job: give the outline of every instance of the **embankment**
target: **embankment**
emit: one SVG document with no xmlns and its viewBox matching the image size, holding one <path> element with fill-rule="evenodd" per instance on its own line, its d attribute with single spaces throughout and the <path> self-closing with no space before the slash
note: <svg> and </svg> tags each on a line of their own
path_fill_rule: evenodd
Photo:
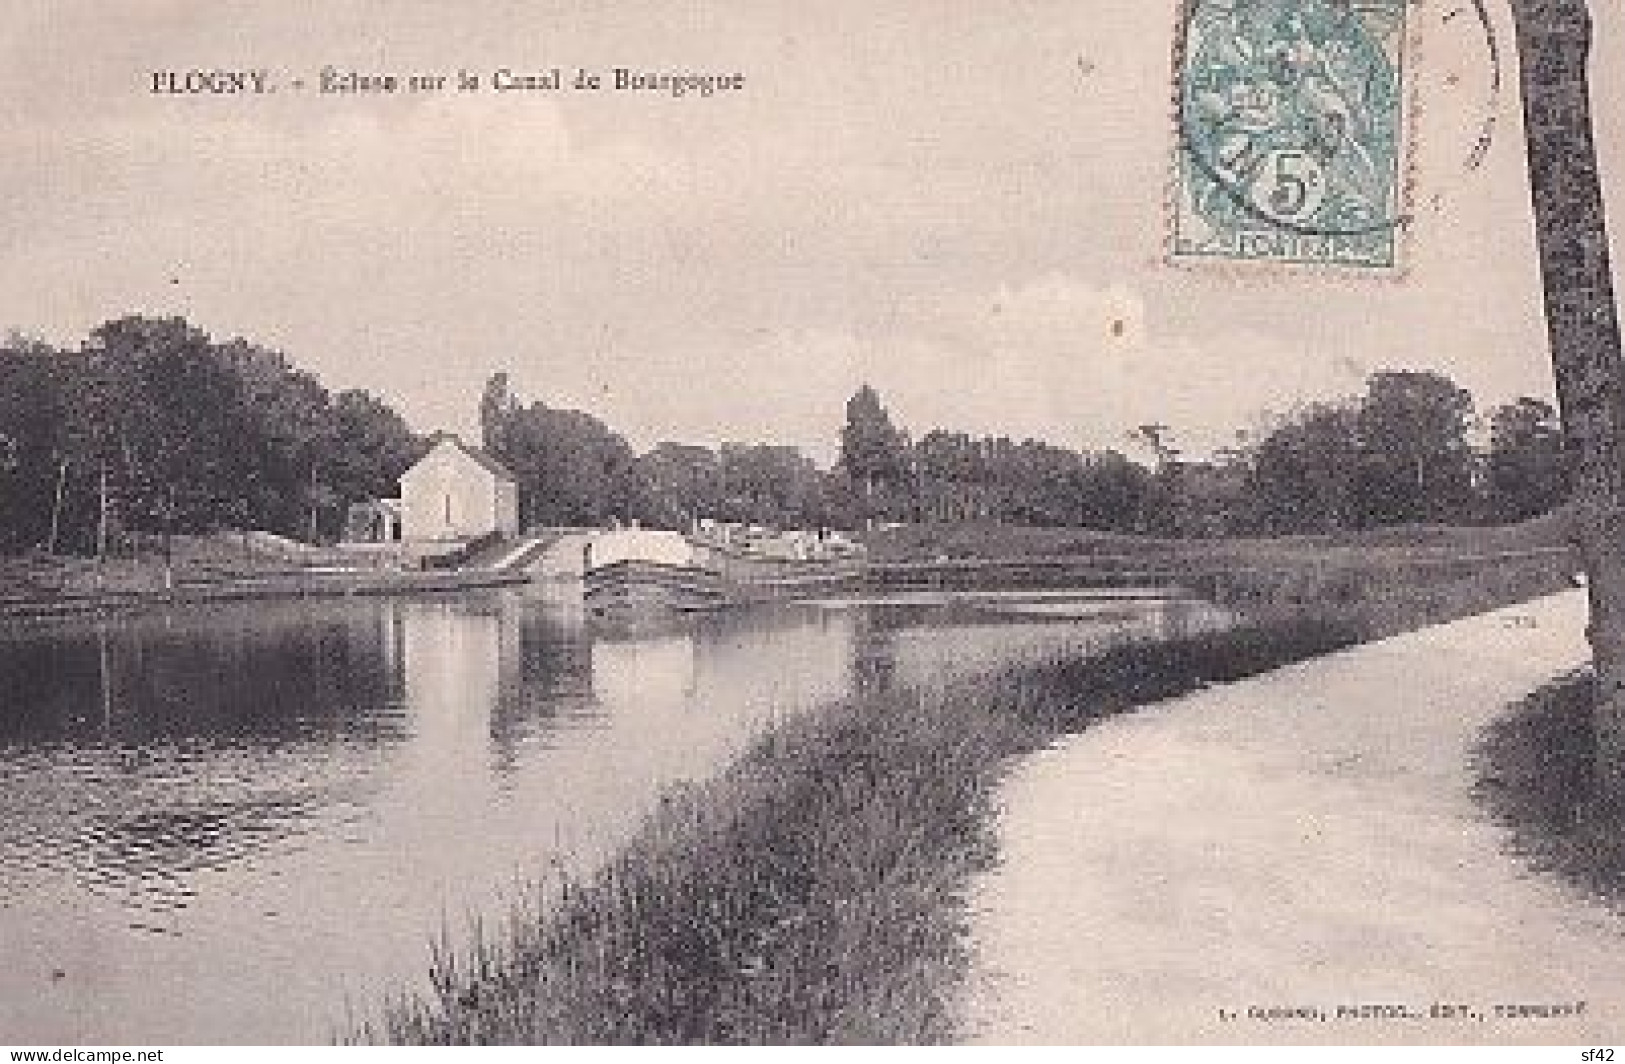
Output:
<svg viewBox="0 0 1625 1064">
<path fill-rule="evenodd" d="M 392 595 L 452 592 L 524 583 L 528 576 L 485 570 L 430 572 L 375 570 L 348 570 L 327 572 L 307 571 L 269 572 L 261 575 L 139 586 L 60 591 L 54 593 L 0 596 L 0 620 L 28 620 L 137 609 L 161 605 L 180 605 L 273 598 Z"/>
<path fill-rule="evenodd" d="M 1271 537 L 1239 537 L 1204 539 L 1168 538 L 1065 528 L 1045 528 L 982 522 L 909 525 L 869 535 L 866 541 L 870 559 L 882 562 L 1028 557 L 1109 557 L 1176 558 L 1188 561 L 1229 565 L 1271 565 L 1303 560 L 1349 560 L 1505 553 L 1565 545 L 1570 516 L 1560 511 L 1517 524 L 1501 526 L 1410 525 L 1341 532 Z"/>
<path fill-rule="evenodd" d="M 349 549 L 313 547 L 260 532 L 176 537 L 169 551 L 148 547 L 131 555 L 96 560 L 66 556 L 34 555 L 0 560 L 0 620 L 66 617 L 82 614 L 233 600 L 319 596 L 386 595 L 456 591 L 522 582 L 525 576 L 480 567 L 427 570 L 404 568 L 387 555 Z"/>
</svg>

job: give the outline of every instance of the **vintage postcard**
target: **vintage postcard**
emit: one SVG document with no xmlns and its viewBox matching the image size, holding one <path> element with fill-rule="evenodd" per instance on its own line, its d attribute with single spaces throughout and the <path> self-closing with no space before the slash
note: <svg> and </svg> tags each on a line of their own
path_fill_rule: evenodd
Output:
<svg viewBox="0 0 1625 1064">
<path fill-rule="evenodd" d="M 1604 0 L 974 0 L 7 0 L 0 18 L 0 1041 L 17 1061 L 184 1061 L 201 1046 L 612 1045 L 1566 1046 L 1607 1062 L 1625 1027 L 1625 388 L 1610 250 L 1625 204 L 1625 12 Z"/>
</svg>

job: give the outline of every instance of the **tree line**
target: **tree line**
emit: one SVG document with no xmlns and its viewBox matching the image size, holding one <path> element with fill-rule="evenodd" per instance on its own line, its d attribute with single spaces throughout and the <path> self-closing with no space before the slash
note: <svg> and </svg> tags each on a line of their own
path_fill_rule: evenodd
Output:
<svg viewBox="0 0 1625 1064">
<path fill-rule="evenodd" d="M 849 399 L 839 431 L 839 459 L 827 470 L 793 447 L 727 442 L 716 448 L 668 441 L 640 455 L 612 429 L 588 415 L 518 400 L 503 373 L 490 380 L 480 409 L 485 446 L 520 478 L 526 524 L 589 524 L 632 519 L 663 527 L 683 527 L 700 516 L 784 527 L 862 527 L 879 522 L 989 522 L 1179 536 L 1315 533 L 1417 523 L 1477 524 L 1519 521 L 1548 511 L 1566 499 L 1570 481 L 1557 412 L 1544 400 L 1524 396 L 1478 417 L 1471 394 L 1443 375 L 1424 371 L 1383 371 L 1370 376 L 1362 393 L 1334 402 L 1309 404 L 1203 461 L 1185 459 L 1170 426 L 1143 424 L 1125 437 L 1123 449 L 1075 450 L 1040 441 L 932 428 L 917 437 L 895 423 L 878 392 L 865 384 Z"/>
<path fill-rule="evenodd" d="M 895 426 L 874 390 L 863 387 L 848 403 L 840 463 L 859 486 L 865 514 L 900 521 L 983 520 L 1180 536 L 1263 535 L 1336 532 L 1405 524 L 1479 524 L 1513 522 L 1548 512 L 1566 500 L 1572 482 L 1557 411 L 1541 398 L 1522 397 L 1478 418 L 1471 393 L 1437 372 L 1401 370 L 1373 373 L 1358 396 L 1303 406 L 1258 433 L 1237 432 L 1235 444 L 1199 462 L 1182 457 L 1175 429 L 1155 423 L 1137 427 L 1123 442 L 1146 456 L 1144 465 L 1113 449 L 1082 453 L 1039 442 L 931 430 L 915 441 Z"/>
<path fill-rule="evenodd" d="M 251 528 L 312 540 L 331 539 L 341 532 L 347 502 L 393 494 L 396 478 L 422 454 L 424 445 L 395 410 L 363 390 L 328 391 L 316 378 L 296 368 L 283 354 L 241 339 L 218 342 L 182 319 L 129 316 L 99 325 L 79 348 L 67 351 L 14 335 L 0 346 L 0 551 L 15 553 L 33 549 L 85 554 L 122 548 L 141 536 Z"/>
<path fill-rule="evenodd" d="M 482 443 L 519 480 L 525 526 L 599 525 L 622 520 L 678 529 L 704 517 L 782 527 L 864 527 L 879 522 L 991 522 L 1184 536 L 1326 532 L 1408 523 L 1484 523 L 1520 520 L 1549 510 L 1566 499 L 1570 478 L 1556 411 L 1543 400 L 1525 397 L 1478 416 L 1470 393 L 1439 373 L 1388 370 L 1371 375 L 1360 395 L 1304 406 L 1209 458 L 1190 460 L 1180 452 L 1177 427 L 1141 425 L 1117 447 L 1084 452 L 1049 443 L 931 428 L 916 436 L 895 422 L 877 391 L 864 385 L 848 400 L 839 429 L 839 458 L 826 469 L 795 447 L 734 442 L 715 447 L 668 441 L 640 454 L 619 434 L 591 414 L 521 399 L 501 372 L 490 377 L 479 402 Z M 398 478 L 427 445 L 388 404 L 363 390 L 330 391 L 281 353 L 241 339 L 218 341 L 181 319 L 132 316 L 108 321 L 72 351 L 15 336 L 0 344 L 0 553 L 38 549 L 90 553 L 153 534 L 256 528 L 317 542 L 338 537 L 350 502 L 395 495 Z"/>
<path fill-rule="evenodd" d="M 848 527 L 856 516 L 841 470 L 822 470 L 802 450 L 787 446 L 729 442 L 716 447 L 665 441 L 640 456 L 622 436 L 589 414 L 522 400 L 512 392 L 508 375 L 499 372 L 489 379 L 479 406 L 483 448 L 514 474 L 520 486 L 521 521 L 526 527 L 596 525 L 617 521 L 636 521 L 653 527 L 686 528 L 701 517 L 782 527 Z"/>
</svg>

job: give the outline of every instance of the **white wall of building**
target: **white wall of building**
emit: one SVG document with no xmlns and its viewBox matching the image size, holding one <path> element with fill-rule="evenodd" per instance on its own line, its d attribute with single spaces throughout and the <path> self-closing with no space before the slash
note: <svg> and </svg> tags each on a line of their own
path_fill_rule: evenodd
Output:
<svg viewBox="0 0 1625 1064">
<path fill-rule="evenodd" d="M 472 539 L 497 530 L 510 536 L 518 533 L 517 490 L 512 481 L 497 475 L 453 439 L 443 439 L 401 478 L 402 538 L 415 541 L 447 541 Z"/>
</svg>

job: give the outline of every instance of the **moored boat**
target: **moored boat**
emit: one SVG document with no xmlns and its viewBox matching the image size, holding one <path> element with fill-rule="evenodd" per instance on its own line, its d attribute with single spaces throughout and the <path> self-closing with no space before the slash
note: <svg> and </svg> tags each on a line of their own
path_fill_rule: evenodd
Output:
<svg viewBox="0 0 1625 1064">
<path fill-rule="evenodd" d="M 693 545 L 679 533 L 626 528 L 595 535 L 588 550 L 583 577 L 583 597 L 589 614 L 619 618 L 654 617 L 719 608 L 730 603 L 723 576 L 715 569 L 701 564 Z"/>
</svg>

